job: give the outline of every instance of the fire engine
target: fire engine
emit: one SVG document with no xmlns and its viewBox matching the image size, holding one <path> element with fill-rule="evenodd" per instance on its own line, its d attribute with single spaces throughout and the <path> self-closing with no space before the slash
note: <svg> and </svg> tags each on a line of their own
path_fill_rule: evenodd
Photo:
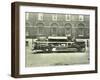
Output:
<svg viewBox="0 0 100 80">
<path fill-rule="evenodd" d="M 32 49 L 33 53 L 53 53 L 57 52 L 57 53 L 72 52 L 81 52 L 85 51 L 85 41 L 79 41 L 78 39 L 78 41 L 75 39 L 73 39 L 69 37 L 64 37 L 60 36 L 62 37 L 48 36 L 50 37 L 38 37 L 38 38 L 34 40 Z"/>
</svg>

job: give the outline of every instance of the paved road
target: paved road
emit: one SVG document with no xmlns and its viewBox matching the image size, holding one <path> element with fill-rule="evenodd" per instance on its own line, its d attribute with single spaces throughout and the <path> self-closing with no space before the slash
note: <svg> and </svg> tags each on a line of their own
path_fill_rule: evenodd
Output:
<svg viewBox="0 0 100 80">
<path fill-rule="evenodd" d="M 82 53 L 78 52 L 79 53 L 75 52 L 77 53 L 52 53 L 38 54 L 32 54 L 32 52 L 31 48 L 26 48 L 26 57 L 25 62 L 26 60 L 26 65 L 24 66 L 28 67 L 41 66 L 47 66 L 62 65 L 66 65 L 81 64 L 88 64 L 89 62 L 89 56 L 88 51 Z"/>
</svg>

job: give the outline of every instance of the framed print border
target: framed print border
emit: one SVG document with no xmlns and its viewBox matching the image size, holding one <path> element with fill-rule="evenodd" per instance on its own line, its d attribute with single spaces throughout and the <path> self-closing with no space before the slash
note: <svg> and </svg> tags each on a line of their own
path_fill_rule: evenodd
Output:
<svg viewBox="0 0 100 80">
<path fill-rule="evenodd" d="M 11 5 L 11 76 L 16 78 L 31 77 L 36 77 L 45 76 L 49 76 L 64 75 L 79 74 L 93 73 L 97 73 L 97 51 L 98 47 L 97 46 L 98 42 L 97 44 L 97 35 L 98 37 L 97 30 L 98 30 L 97 27 L 98 22 L 97 19 L 97 7 L 95 6 L 87 6 L 75 5 L 71 5 L 55 4 L 38 3 L 22 2 L 13 2 Z M 42 7 L 51 8 L 64 9 L 62 8 L 67 9 L 65 8 L 72 9 L 89 10 L 93 10 L 95 15 L 95 25 L 94 23 L 95 29 L 95 36 L 94 34 L 95 40 L 93 41 L 95 41 L 94 45 L 95 49 L 94 51 L 95 51 L 94 53 L 95 59 L 94 58 L 95 62 L 94 66 L 96 68 L 93 70 L 76 71 L 71 71 L 65 72 L 67 71 L 62 72 L 64 71 L 60 72 L 50 72 L 44 73 L 46 72 L 42 73 L 44 72 L 40 73 L 34 73 L 33 71 L 33 74 L 27 74 L 29 73 L 21 74 L 20 73 L 20 64 L 21 66 L 20 62 L 21 58 L 20 60 L 20 53 L 21 55 L 20 50 L 23 48 L 20 48 L 20 33 L 21 35 L 20 24 L 21 22 L 20 17 L 21 13 L 20 15 L 20 6 L 32 7 L 36 6 L 37 7 Z"/>
</svg>

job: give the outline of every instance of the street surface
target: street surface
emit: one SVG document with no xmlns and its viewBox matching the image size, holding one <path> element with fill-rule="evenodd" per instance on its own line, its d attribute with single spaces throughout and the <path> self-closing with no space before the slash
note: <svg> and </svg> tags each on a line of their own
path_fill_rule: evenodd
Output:
<svg viewBox="0 0 100 80">
<path fill-rule="evenodd" d="M 67 53 L 69 52 L 65 53 L 39 53 L 41 54 L 37 53 L 39 54 L 34 54 L 32 50 L 31 49 L 33 48 L 29 47 L 26 47 L 25 60 L 25 66 L 28 67 L 43 66 L 47 66 L 62 65 L 70 65 L 85 64 L 89 64 L 89 50 L 88 49 L 84 52 L 75 52 L 71 53 L 73 52 Z"/>
</svg>

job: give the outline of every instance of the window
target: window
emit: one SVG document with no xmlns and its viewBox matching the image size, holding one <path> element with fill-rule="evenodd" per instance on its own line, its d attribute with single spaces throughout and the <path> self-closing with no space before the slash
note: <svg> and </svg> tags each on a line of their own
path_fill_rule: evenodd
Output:
<svg viewBox="0 0 100 80">
<path fill-rule="evenodd" d="M 78 36 L 83 37 L 84 35 L 84 26 L 85 28 L 84 24 L 79 24 L 78 27 Z"/>
<path fill-rule="evenodd" d="M 44 31 L 43 27 L 38 27 L 39 31 L 39 34 L 43 34 L 44 32 Z"/>
<path fill-rule="evenodd" d="M 38 20 L 43 20 L 43 15 L 44 14 L 40 13 L 38 15 Z"/>
<path fill-rule="evenodd" d="M 71 36 L 71 28 L 66 28 L 66 35 Z"/>
<path fill-rule="evenodd" d="M 56 27 L 53 27 L 52 29 L 52 33 L 53 35 L 57 35 L 57 31 Z"/>
<path fill-rule="evenodd" d="M 57 36 L 57 28 L 58 24 L 54 23 L 52 23 L 51 26 L 51 35 Z"/>
<path fill-rule="evenodd" d="M 42 23 L 38 23 L 37 26 L 37 34 L 44 34 L 44 24 Z"/>
<path fill-rule="evenodd" d="M 65 35 L 67 36 L 71 36 L 71 32 L 72 26 L 70 23 L 66 23 L 68 24 L 65 24 Z"/>
<path fill-rule="evenodd" d="M 84 35 L 84 28 L 79 28 L 78 31 L 78 36 L 83 37 Z"/>
<path fill-rule="evenodd" d="M 66 17 L 66 21 L 70 21 L 71 20 L 71 16 L 69 15 L 64 16 Z"/>
<path fill-rule="evenodd" d="M 82 15 L 79 16 L 79 21 L 84 21 L 84 16 Z"/>
<path fill-rule="evenodd" d="M 57 15 L 55 13 L 53 16 L 52 14 L 52 19 L 53 21 L 57 21 Z"/>
</svg>

